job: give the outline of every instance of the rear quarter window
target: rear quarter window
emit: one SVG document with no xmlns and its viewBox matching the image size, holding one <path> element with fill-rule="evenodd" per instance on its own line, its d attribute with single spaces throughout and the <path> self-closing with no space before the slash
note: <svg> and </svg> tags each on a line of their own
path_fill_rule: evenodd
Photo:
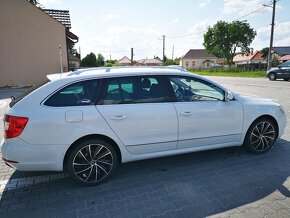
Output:
<svg viewBox="0 0 290 218">
<path fill-rule="evenodd" d="M 100 80 L 89 80 L 87 81 L 83 81 L 72 84 L 65 87 L 58 91 L 50 97 L 45 101 L 44 105 L 48 106 L 57 107 L 77 106 L 81 106 L 90 105 L 94 104 L 97 92 L 98 92 Z"/>
</svg>

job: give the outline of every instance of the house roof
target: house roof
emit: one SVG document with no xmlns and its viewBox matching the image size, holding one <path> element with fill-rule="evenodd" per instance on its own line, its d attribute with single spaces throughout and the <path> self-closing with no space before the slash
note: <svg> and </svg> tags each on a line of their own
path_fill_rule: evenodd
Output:
<svg viewBox="0 0 290 218">
<path fill-rule="evenodd" d="M 289 55 L 290 53 L 290 46 L 284 46 L 282 47 L 273 47 L 273 51 L 279 55 L 281 56 L 285 55 Z"/>
<path fill-rule="evenodd" d="M 68 10 L 63 10 L 47 9 L 42 9 L 43 11 L 61 23 L 67 28 L 70 29 L 71 27 L 70 15 Z"/>
<path fill-rule="evenodd" d="M 190 49 L 184 56 L 183 58 L 188 59 L 198 59 L 217 58 L 217 57 L 213 55 L 208 53 L 205 49 Z"/>
<path fill-rule="evenodd" d="M 245 61 L 256 60 L 262 60 L 260 61 L 264 60 L 262 56 L 262 53 L 258 51 L 256 51 L 248 55 L 239 54 L 234 57 L 233 60 L 235 62 Z"/>
<path fill-rule="evenodd" d="M 285 61 L 290 60 L 290 55 L 285 55 L 281 57 L 280 56 L 279 61 Z"/>
<path fill-rule="evenodd" d="M 79 38 L 79 37 L 75 35 L 75 34 L 71 32 L 67 29 L 66 30 L 66 35 L 72 42 L 77 43 Z M 72 41 L 75 40 L 77 41 Z"/>
<path fill-rule="evenodd" d="M 119 60 L 118 63 L 121 64 L 131 64 L 131 60 L 126 56 L 125 56 Z"/>
<path fill-rule="evenodd" d="M 142 63 L 145 64 L 162 64 L 163 62 L 162 61 L 155 58 L 153 59 L 144 59 Z"/>
</svg>

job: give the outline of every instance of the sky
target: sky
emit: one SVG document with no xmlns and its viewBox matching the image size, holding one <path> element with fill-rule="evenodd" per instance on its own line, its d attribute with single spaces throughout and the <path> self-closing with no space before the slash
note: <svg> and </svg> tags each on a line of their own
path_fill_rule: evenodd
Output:
<svg viewBox="0 0 290 218">
<path fill-rule="evenodd" d="M 198 49 L 203 48 L 203 35 L 209 26 L 213 26 L 216 22 L 221 20 L 229 22 L 236 20 L 245 20 L 256 30 L 257 34 L 251 46 L 255 50 L 259 50 L 265 47 L 269 47 L 271 22 L 272 16 L 272 7 L 266 7 L 262 4 L 272 5 L 271 0 L 148 0 L 144 1 L 130 0 L 112 0 L 106 1 L 102 0 L 39 0 L 42 6 L 47 9 L 69 10 L 72 26 L 71 31 L 79 37 L 79 41 L 74 47 L 80 49 L 82 58 L 93 51 L 96 55 L 100 53 L 107 59 L 120 59 L 125 56 L 130 57 L 130 49 L 134 48 L 134 60 L 157 57 L 158 56 L 162 59 L 163 47 L 162 35 L 165 35 L 165 53 L 168 58 L 177 58 L 182 56 L 190 49 Z M 290 46 L 290 0 L 278 0 L 276 7 L 275 28 L 273 46 Z"/>
</svg>

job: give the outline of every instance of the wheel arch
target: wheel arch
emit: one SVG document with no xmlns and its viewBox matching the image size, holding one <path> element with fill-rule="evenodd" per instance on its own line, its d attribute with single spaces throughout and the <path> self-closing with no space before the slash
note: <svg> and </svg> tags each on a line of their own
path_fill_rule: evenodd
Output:
<svg viewBox="0 0 290 218">
<path fill-rule="evenodd" d="M 272 121 L 273 121 L 274 124 L 277 130 L 276 137 L 277 138 L 279 134 L 279 126 L 277 120 L 272 115 L 266 114 L 267 115 L 262 115 L 258 117 L 254 120 L 252 121 L 247 130 L 247 134 L 249 130 L 253 123 L 257 121 L 258 120 L 265 118 L 270 119 Z"/>
<path fill-rule="evenodd" d="M 118 163 L 122 163 L 122 157 L 120 149 L 117 143 L 111 138 L 105 135 L 99 134 L 91 134 L 82 137 L 73 142 L 69 147 L 66 152 L 63 161 L 63 168 L 65 172 L 66 170 L 66 162 L 69 156 L 69 154 L 74 147 L 80 143 L 86 141 L 86 140 L 97 139 L 103 140 L 110 143 L 115 149 L 116 152 L 118 157 Z"/>
</svg>

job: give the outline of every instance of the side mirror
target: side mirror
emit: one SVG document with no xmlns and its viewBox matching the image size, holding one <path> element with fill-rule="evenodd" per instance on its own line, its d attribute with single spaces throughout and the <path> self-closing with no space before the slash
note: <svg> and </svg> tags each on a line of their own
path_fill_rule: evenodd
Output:
<svg viewBox="0 0 290 218">
<path fill-rule="evenodd" d="M 234 97 L 233 93 L 227 90 L 225 92 L 225 101 L 230 101 L 234 99 Z"/>
</svg>

